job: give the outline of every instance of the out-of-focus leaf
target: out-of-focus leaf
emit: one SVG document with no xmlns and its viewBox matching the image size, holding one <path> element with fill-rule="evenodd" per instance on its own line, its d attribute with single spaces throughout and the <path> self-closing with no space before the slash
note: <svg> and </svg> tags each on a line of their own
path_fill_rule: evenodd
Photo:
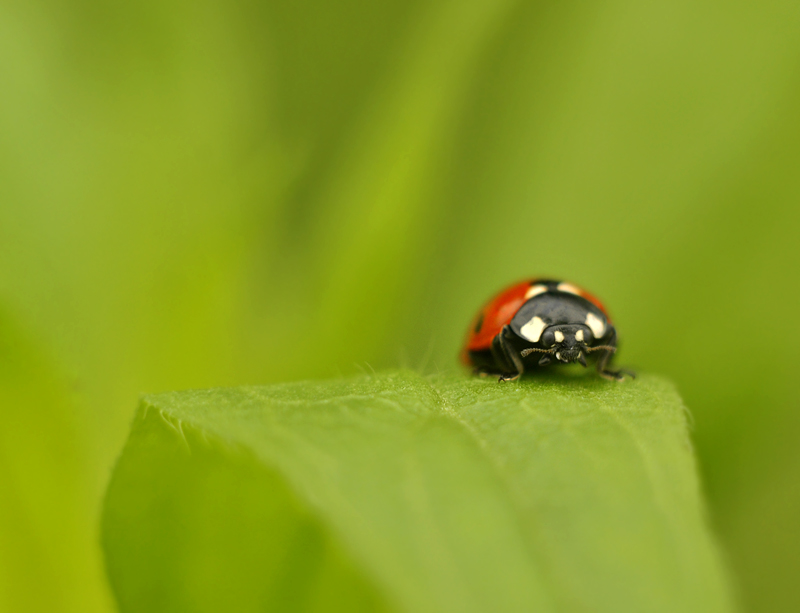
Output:
<svg viewBox="0 0 800 613">
<path fill-rule="evenodd" d="M 0 586 L 0 611 L 51 612 L 78 613 L 108 607 L 111 598 L 102 579 L 103 568 L 89 543 L 96 539 L 96 528 L 90 503 L 83 435 L 76 422 L 76 409 L 69 388 L 42 351 L 26 335 L 8 313 L 0 309 L 0 436 Z M 37 587 L 30 588 L 34 579 Z"/>
<path fill-rule="evenodd" d="M 407 372 L 345 380 L 169 393 L 145 398 L 109 487 L 104 510 L 103 535 L 109 575 L 123 611 L 307 610 L 476 611 L 728 611 L 730 606 L 724 574 L 705 522 L 683 405 L 671 385 L 653 376 L 615 386 L 593 378 L 554 377 L 500 386 L 495 381 L 421 377 Z"/>
</svg>

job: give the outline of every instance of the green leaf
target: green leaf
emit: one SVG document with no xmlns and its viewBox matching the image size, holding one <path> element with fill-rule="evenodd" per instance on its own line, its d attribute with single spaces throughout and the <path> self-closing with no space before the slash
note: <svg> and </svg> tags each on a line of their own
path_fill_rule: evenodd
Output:
<svg viewBox="0 0 800 613">
<path fill-rule="evenodd" d="M 126 447 L 111 479 L 104 510 L 103 537 L 109 574 L 122 611 L 447 611 L 730 611 L 726 578 L 705 518 L 683 404 L 671 384 L 650 375 L 618 385 L 591 377 L 553 376 L 500 385 L 493 380 L 422 376 L 401 372 L 341 380 L 159 394 L 143 399 Z"/>
<path fill-rule="evenodd" d="M 86 434 L 78 424 L 73 392 L 63 374 L 54 365 L 50 355 L 31 336 L 24 326 L 0 304 L 0 612 L 84 613 L 109 609 L 112 599 L 103 580 L 103 571 L 96 540 L 96 510 L 88 501 Z"/>
</svg>

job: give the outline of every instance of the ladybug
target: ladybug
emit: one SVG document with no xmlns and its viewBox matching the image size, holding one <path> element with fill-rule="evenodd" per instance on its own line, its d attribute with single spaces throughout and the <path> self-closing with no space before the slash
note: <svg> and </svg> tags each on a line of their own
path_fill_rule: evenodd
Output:
<svg viewBox="0 0 800 613">
<path fill-rule="evenodd" d="M 562 281 L 543 279 L 535 279 L 514 284 L 501 292 L 482 308 L 470 329 L 461 360 L 481 375 L 499 375 L 499 381 L 517 380 L 524 372 L 544 367 L 553 362 L 567 364 L 575 362 L 587 367 L 587 357 L 597 357 L 596 367 L 599 374 L 607 379 L 621 381 L 625 375 L 635 376 L 629 371 L 609 369 L 610 359 L 616 351 L 617 333 L 604 306 L 596 297 L 575 285 Z"/>
</svg>

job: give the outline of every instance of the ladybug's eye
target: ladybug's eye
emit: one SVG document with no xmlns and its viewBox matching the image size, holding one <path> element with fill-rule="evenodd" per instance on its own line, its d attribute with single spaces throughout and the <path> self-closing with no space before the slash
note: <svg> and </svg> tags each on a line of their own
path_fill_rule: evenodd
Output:
<svg viewBox="0 0 800 613">
<path fill-rule="evenodd" d="M 556 339 L 554 331 L 552 329 L 548 329 L 544 331 L 541 337 L 541 344 L 547 347 L 553 347 L 556 343 Z M 563 333 L 562 335 L 562 341 L 563 339 Z M 556 331 L 560 334 L 560 332 Z"/>
</svg>

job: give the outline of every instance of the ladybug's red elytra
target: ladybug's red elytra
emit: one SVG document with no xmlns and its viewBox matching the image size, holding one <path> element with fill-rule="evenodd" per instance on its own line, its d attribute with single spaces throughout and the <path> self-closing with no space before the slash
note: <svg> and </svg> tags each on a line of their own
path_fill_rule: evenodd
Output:
<svg viewBox="0 0 800 613">
<path fill-rule="evenodd" d="M 586 366 L 588 357 L 596 357 L 597 372 L 606 379 L 621 381 L 625 375 L 634 376 L 630 371 L 609 369 L 609 363 L 616 350 L 617 333 L 604 306 L 596 297 L 573 284 L 561 281 L 545 279 L 534 279 L 515 284 L 502 291 L 482 308 L 470 329 L 462 356 L 463 361 L 481 375 L 498 375 L 500 381 L 516 380 L 523 372 L 544 367 L 553 362 L 566 364 L 576 362 Z"/>
</svg>

